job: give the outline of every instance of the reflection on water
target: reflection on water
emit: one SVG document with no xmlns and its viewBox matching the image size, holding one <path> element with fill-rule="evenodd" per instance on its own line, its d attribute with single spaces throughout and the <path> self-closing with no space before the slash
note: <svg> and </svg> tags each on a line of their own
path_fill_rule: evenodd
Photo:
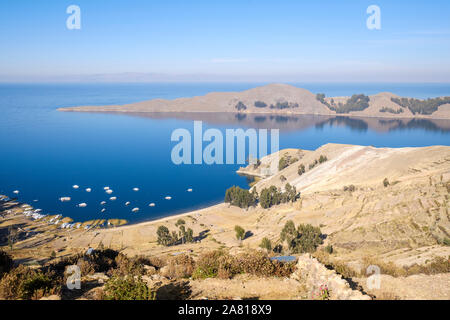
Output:
<svg viewBox="0 0 450 320">
<path fill-rule="evenodd" d="M 395 130 L 416 129 L 422 129 L 427 131 L 442 132 L 450 132 L 450 120 L 438 119 L 424 119 L 410 118 L 396 119 L 369 117 L 365 118 L 361 117 L 335 116 L 305 115 L 286 115 L 264 114 L 226 113 L 125 113 L 125 115 L 151 118 L 154 119 L 171 119 L 196 120 L 210 123 L 212 125 L 236 125 L 253 128 L 278 129 L 285 132 L 294 131 L 311 128 L 321 129 L 326 126 L 335 127 L 342 126 L 358 132 L 364 132 L 370 129 L 379 132 L 387 132 Z"/>
</svg>

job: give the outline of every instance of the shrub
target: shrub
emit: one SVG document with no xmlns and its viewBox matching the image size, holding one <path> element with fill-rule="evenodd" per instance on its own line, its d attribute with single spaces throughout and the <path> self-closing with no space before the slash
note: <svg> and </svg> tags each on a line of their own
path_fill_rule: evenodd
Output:
<svg viewBox="0 0 450 320">
<path fill-rule="evenodd" d="M 259 276 L 269 277 L 273 276 L 280 277 L 287 277 L 295 271 L 295 262 L 287 263 L 270 260 L 266 254 L 258 251 L 251 251 L 240 254 L 236 256 L 232 256 L 222 251 L 213 251 L 201 255 L 197 261 L 195 270 L 193 274 L 193 279 L 201 279 L 213 277 L 230 278 L 237 274 L 246 273 Z"/>
<path fill-rule="evenodd" d="M 102 250 L 97 250 L 93 251 L 90 255 L 85 255 L 81 256 L 78 260 L 77 264 L 80 268 L 80 270 L 83 275 L 92 274 L 96 272 L 106 272 L 112 268 L 116 267 L 115 258 L 120 254 L 116 251 L 111 249 L 106 249 Z"/>
<path fill-rule="evenodd" d="M 169 259 L 167 265 L 165 269 L 166 270 L 164 275 L 170 278 L 189 278 L 193 274 L 195 267 L 195 263 L 192 257 L 187 255 L 183 254 L 182 255 L 178 255 Z"/>
<path fill-rule="evenodd" d="M 354 185 L 350 185 L 348 186 L 344 186 L 343 190 L 346 191 L 353 192 L 357 189 L 356 188 Z"/>
<path fill-rule="evenodd" d="M 272 245 L 270 239 L 269 239 L 266 237 L 264 237 L 261 242 L 259 246 L 260 247 L 267 250 L 267 251 L 271 251 L 272 249 Z"/>
<path fill-rule="evenodd" d="M 61 279 L 57 277 L 55 273 L 51 272 L 44 272 L 20 265 L 20 266 L 12 270 L 0 280 L 0 297 L 7 300 L 28 299 L 39 299 L 45 296 L 57 294 L 61 293 Z"/>
<path fill-rule="evenodd" d="M 333 252 L 334 250 L 332 245 L 328 245 L 324 248 L 325 252 L 327 252 L 329 254 L 333 254 Z"/>
<path fill-rule="evenodd" d="M 384 187 L 388 187 L 390 184 L 389 180 L 386 178 L 383 180 L 383 183 Z"/>
<path fill-rule="evenodd" d="M 407 268 L 406 267 L 406 271 L 408 275 L 418 274 L 435 275 L 433 274 L 449 273 L 450 271 L 450 257 L 446 258 L 442 257 L 435 257 L 433 260 L 428 263 L 424 265 L 414 265 Z"/>
<path fill-rule="evenodd" d="M 196 268 L 192 276 L 194 279 L 198 279 L 211 278 L 216 277 L 218 273 L 220 265 L 220 261 L 219 258 L 229 255 L 222 251 L 218 250 L 202 254 L 196 262 Z"/>
<path fill-rule="evenodd" d="M 185 225 L 185 223 L 186 225 L 185 220 L 181 219 L 178 219 L 175 225 L 175 226 L 179 227 L 177 226 Z"/>
<path fill-rule="evenodd" d="M 219 269 L 218 267 L 217 277 L 223 279 L 229 279 L 233 277 L 233 276 L 242 272 L 241 265 L 240 267 L 239 262 L 235 257 L 228 254 L 225 254 L 219 257 Z"/>
<path fill-rule="evenodd" d="M 134 279 L 136 278 L 128 276 L 126 277 L 121 277 L 115 276 L 109 279 L 105 285 L 103 299 L 108 300 L 155 300 L 155 293 L 150 290 L 144 281 L 140 278 Z"/>
<path fill-rule="evenodd" d="M 274 261 L 270 260 L 268 256 L 262 252 L 256 251 L 249 252 L 243 253 L 237 256 L 237 262 L 240 268 L 241 273 L 246 273 L 258 276 L 265 277 L 269 277 L 273 276 L 278 277 L 287 277 L 291 275 L 295 269 L 295 262 L 284 262 Z"/>
<path fill-rule="evenodd" d="M 12 269 L 13 265 L 13 261 L 10 255 L 5 252 L 1 250 L 0 251 L 0 280 L 3 275 L 3 274 L 8 272 Z"/>
<path fill-rule="evenodd" d="M 130 275 L 134 276 L 139 275 L 145 274 L 144 263 L 149 264 L 145 259 L 140 257 L 136 258 L 128 258 L 125 254 L 119 253 L 115 259 L 115 268 L 110 270 L 109 273 L 115 275 L 119 275 L 123 276 Z"/>
</svg>

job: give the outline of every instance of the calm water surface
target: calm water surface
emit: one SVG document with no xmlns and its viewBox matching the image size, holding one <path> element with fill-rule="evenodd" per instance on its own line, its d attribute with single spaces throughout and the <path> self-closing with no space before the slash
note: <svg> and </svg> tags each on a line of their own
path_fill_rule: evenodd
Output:
<svg viewBox="0 0 450 320">
<path fill-rule="evenodd" d="M 241 165 L 174 165 L 171 161 L 171 151 L 175 143 L 170 141 L 171 132 L 178 128 L 193 129 L 193 120 L 202 120 L 204 130 L 213 127 L 223 131 L 227 128 L 280 128 L 280 148 L 295 147 L 312 150 L 328 142 L 390 147 L 450 145 L 450 121 L 351 119 L 339 117 L 295 117 L 257 116 L 237 117 L 229 114 L 205 115 L 126 115 L 58 112 L 55 108 L 82 105 L 122 104 L 156 98 L 170 99 L 200 95 L 213 91 L 238 91 L 252 88 L 258 84 L 46 84 L 0 84 L 0 194 L 13 195 L 12 190 L 20 190 L 19 200 L 27 202 L 49 214 L 62 214 L 79 221 L 97 218 L 124 218 L 132 222 L 140 222 L 211 205 L 222 201 L 225 189 L 233 185 L 247 187 L 247 179 L 234 173 Z M 450 85 L 360 84 L 295 84 L 315 92 L 325 92 L 328 96 L 347 95 L 355 93 L 372 94 L 383 91 L 389 91 L 400 95 L 421 98 L 450 95 Z M 100 213 L 102 202 L 111 196 L 119 197 L 115 202 L 108 201 L 106 212 Z M 57 200 L 63 196 L 73 197 L 71 202 L 62 203 Z M 115 192 L 109 196 L 102 189 L 108 185 Z M 88 204 L 86 208 L 76 207 L 81 201 Z M 139 213 L 130 213 L 133 207 L 140 207 Z M 71 187 L 76 184 L 81 187 L 77 191 Z M 129 208 L 124 205 L 125 201 L 131 201 Z M 133 187 L 138 187 L 141 191 L 133 192 Z M 91 193 L 86 192 L 85 188 L 93 188 Z M 164 200 L 165 196 L 171 196 L 172 200 Z M 185 191 L 192 187 L 192 194 Z M 153 202 L 155 207 L 147 206 Z"/>
</svg>

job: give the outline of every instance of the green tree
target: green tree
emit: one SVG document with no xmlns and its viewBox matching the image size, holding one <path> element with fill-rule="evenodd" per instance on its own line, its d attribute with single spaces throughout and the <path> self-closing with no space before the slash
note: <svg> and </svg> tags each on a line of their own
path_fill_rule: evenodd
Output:
<svg viewBox="0 0 450 320">
<path fill-rule="evenodd" d="M 305 168 L 304 164 L 300 164 L 300 166 L 298 168 L 298 175 L 300 176 L 304 174 L 305 172 Z"/>
<path fill-rule="evenodd" d="M 328 160 L 326 156 L 322 155 L 321 155 L 319 159 L 319 163 L 322 164 L 322 163 L 327 161 Z"/>
<path fill-rule="evenodd" d="M 280 240 L 287 243 L 289 249 L 291 250 L 293 247 L 293 240 L 298 237 L 298 233 L 292 220 L 288 220 L 285 224 L 280 234 Z"/>
<path fill-rule="evenodd" d="M 321 236 L 321 231 L 319 227 L 314 227 L 310 224 L 304 225 L 299 225 L 297 230 L 298 236 L 294 241 L 294 252 L 299 253 L 304 253 L 306 252 L 311 253 L 315 251 L 319 245 L 323 243 Z"/>
<path fill-rule="evenodd" d="M 267 107 L 267 104 L 265 102 L 259 101 L 257 101 L 254 103 L 255 107 L 259 108 L 263 108 Z"/>
<path fill-rule="evenodd" d="M 247 106 L 241 101 L 239 101 L 235 107 L 238 111 L 245 110 L 247 109 Z"/>
<path fill-rule="evenodd" d="M 251 193 L 249 190 L 238 188 L 240 187 L 234 186 L 226 190 L 225 197 L 225 202 L 230 204 L 234 206 L 237 206 L 241 208 L 247 208 L 256 204 L 257 198 L 256 190 L 254 188 Z"/>
<path fill-rule="evenodd" d="M 234 229 L 236 234 L 236 239 L 240 240 L 241 241 L 243 240 L 246 232 L 245 231 L 241 226 L 237 225 L 236 225 Z"/>
<path fill-rule="evenodd" d="M 182 224 L 180 225 L 179 226 L 179 235 L 182 243 L 183 245 L 186 241 L 186 229 L 184 225 Z"/>
<path fill-rule="evenodd" d="M 280 238 L 282 242 L 286 242 L 291 253 L 302 253 L 309 252 L 311 253 L 315 251 L 319 245 L 323 243 L 321 236 L 320 228 L 307 224 L 308 225 L 299 225 L 296 230 L 294 222 L 290 220 L 286 222 L 286 223 L 280 234 Z"/>
<path fill-rule="evenodd" d="M 295 186 L 291 186 L 288 182 L 285 186 L 285 191 L 282 195 L 282 201 L 285 202 L 295 202 L 300 196 L 300 195 L 297 191 Z"/>
<path fill-rule="evenodd" d="M 159 226 L 157 230 L 157 243 L 161 245 L 168 246 L 172 244 L 173 242 L 170 233 L 169 229 L 165 226 Z"/>
<path fill-rule="evenodd" d="M 321 102 L 322 102 L 322 104 L 325 99 L 326 95 L 322 93 L 317 93 L 316 95 L 316 99 Z"/>
<path fill-rule="evenodd" d="M 268 208 L 272 206 L 280 204 L 282 199 L 282 195 L 281 194 L 275 186 L 270 186 L 269 188 L 265 188 L 261 190 L 260 199 L 260 204 L 262 208 Z"/>
<path fill-rule="evenodd" d="M 191 243 L 194 242 L 193 231 L 191 228 L 188 228 L 185 235 L 185 239 L 187 243 Z"/>
</svg>

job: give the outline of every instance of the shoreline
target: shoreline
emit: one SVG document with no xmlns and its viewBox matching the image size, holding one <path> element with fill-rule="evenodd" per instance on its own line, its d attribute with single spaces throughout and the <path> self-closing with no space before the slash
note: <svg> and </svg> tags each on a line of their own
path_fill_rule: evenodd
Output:
<svg viewBox="0 0 450 320">
<path fill-rule="evenodd" d="M 132 223 L 121 226 L 115 227 L 114 230 L 124 230 L 128 228 L 142 227 L 147 226 L 180 218 L 189 216 L 200 215 L 208 211 L 220 208 L 221 206 L 226 205 L 223 201 L 221 203 L 203 208 L 198 210 L 194 210 L 169 216 L 161 218 L 158 218 L 154 220 Z M 109 229 L 104 229 L 107 230 Z"/>
<path fill-rule="evenodd" d="M 72 222 L 71 223 L 84 225 L 88 222 L 102 220 L 110 221 L 111 220 L 119 220 L 126 221 L 126 223 L 121 225 L 115 226 L 110 227 L 116 230 L 120 228 L 132 227 L 149 225 L 160 222 L 175 219 L 192 215 L 200 214 L 210 210 L 216 209 L 221 206 L 226 205 L 223 201 L 216 204 L 208 205 L 204 207 L 203 206 L 198 209 L 185 209 L 189 211 L 181 209 L 182 213 L 171 214 L 167 216 L 155 218 L 156 219 L 147 220 L 136 222 L 129 223 L 128 220 L 120 218 L 102 219 L 90 219 L 83 221 Z M 32 205 L 26 202 L 22 202 L 18 200 L 9 200 L 12 202 L 18 202 L 15 206 L 23 209 L 23 206 L 28 206 L 35 209 Z M 55 216 L 47 214 L 43 218 L 37 219 L 32 219 L 28 216 L 26 216 L 23 212 L 19 214 L 26 218 L 32 222 L 40 221 L 45 218 Z M 108 230 L 109 228 L 100 227 L 98 228 L 89 229 L 89 230 L 98 229 L 104 230 Z M 71 217 L 62 215 L 61 219 L 70 219 L 73 221 Z M 6 195 L 0 194 L 0 196 L 4 196 L 12 199 Z M 8 209 L 4 209 L 3 212 L 10 210 Z M 74 230 L 80 230 L 75 228 Z"/>
<path fill-rule="evenodd" d="M 147 114 L 190 114 L 194 113 L 203 114 L 207 114 L 222 113 L 240 115 L 266 115 L 289 116 L 307 116 L 330 117 L 365 118 L 378 119 L 403 120 L 407 119 L 432 120 L 450 120 L 450 117 L 431 117 L 426 115 L 412 116 L 407 115 L 403 116 L 364 115 L 344 114 L 329 114 L 299 113 L 273 112 L 239 112 L 222 110 L 224 111 L 193 111 L 189 110 L 179 111 L 146 111 L 138 110 L 140 111 L 118 110 L 91 110 L 91 108 L 104 108 L 101 106 L 88 106 L 84 107 L 65 107 L 57 108 L 56 111 L 63 112 L 76 112 L 89 113 L 112 114 L 136 114 L 140 113 Z M 90 108 L 86 110 L 76 109 L 77 108 Z"/>
</svg>

